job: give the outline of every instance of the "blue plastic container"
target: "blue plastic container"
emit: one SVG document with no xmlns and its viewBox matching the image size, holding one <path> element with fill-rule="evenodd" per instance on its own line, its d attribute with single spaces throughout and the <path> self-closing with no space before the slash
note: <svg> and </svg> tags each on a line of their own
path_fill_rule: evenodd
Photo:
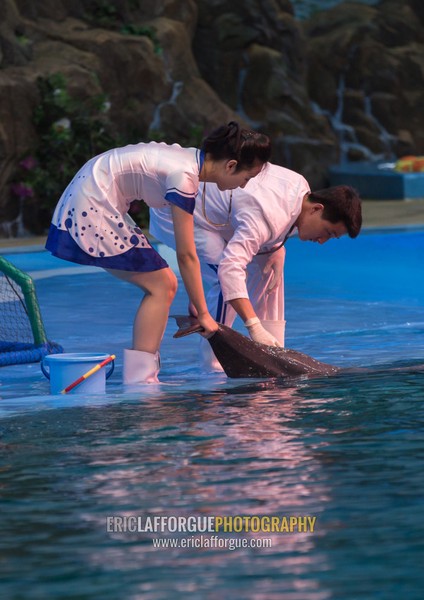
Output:
<svg viewBox="0 0 424 600">
<path fill-rule="evenodd" d="M 110 356 L 109 354 L 91 353 L 63 353 L 63 354 L 46 355 L 41 363 L 41 368 L 44 374 L 50 381 L 50 390 L 51 394 L 58 394 L 65 388 Z M 68 393 L 100 394 L 105 392 L 106 379 L 111 375 L 114 369 L 114 360 L 106 367 L 102 368 L 82 382 Z"/>
</svg>

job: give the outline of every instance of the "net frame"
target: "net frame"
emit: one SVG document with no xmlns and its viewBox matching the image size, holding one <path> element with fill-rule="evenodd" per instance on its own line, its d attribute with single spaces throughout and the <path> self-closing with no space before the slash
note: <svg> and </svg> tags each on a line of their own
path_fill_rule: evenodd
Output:
<svg viewBox="0 0 424 600">
<path fill-rule="evenodd" d="M 50 342 L 47 337 L 42 318 L 37 297 L 34 283 L 32 279 L 29 275 L 18 268 L 5 258 L 0 255 L 0 272 L 5 278 L 11 290 L 16 297 L 15 301 L 20 303 L 22 309 L 27 316 L 32 336 L 32 341 L 6 340 L 0 340 L 0 366 L 40 361 L 47 354 L 63 352 L 63 348 L 54 342 Z"/>
</svg>

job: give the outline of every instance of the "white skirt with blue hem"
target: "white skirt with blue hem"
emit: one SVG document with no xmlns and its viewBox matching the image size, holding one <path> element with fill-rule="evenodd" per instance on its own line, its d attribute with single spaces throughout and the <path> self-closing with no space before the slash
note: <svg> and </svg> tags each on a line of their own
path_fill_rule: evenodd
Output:
<svg viewBox="0 0 424 600">
<path fill-rule="evenodd" d="M 140 228 L 134 228 L 134 234 L 131 238 L 132 247 L 122 253 L 107 256 L 101 252 L 97 256 L 89 254 L 83 250 L 79 246 L 67 230 L 60 229 L 51 223 L 46 244 L 46 249 L 50 251 L 56 257 L 79 264 L 96 266 L 107 269 L 112 269 L 136 272 L 150 272 L 169 267 L 169 265 L 147 241 Z"/>
</svg>

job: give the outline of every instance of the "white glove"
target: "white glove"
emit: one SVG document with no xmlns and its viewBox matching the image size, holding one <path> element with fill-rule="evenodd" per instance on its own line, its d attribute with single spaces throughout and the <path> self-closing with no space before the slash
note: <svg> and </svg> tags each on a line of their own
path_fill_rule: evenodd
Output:
<svg viewBox="0 0 424 600">
<path fill-rule="evenodd" d="M 258 317 L 253 317 L 248 319 L 244 324 L 248 330 L 251 339 L 259 343 L 264 344 L 270 346 L 281 346 L 277 339 L 263 327 Z"/>
</svg>

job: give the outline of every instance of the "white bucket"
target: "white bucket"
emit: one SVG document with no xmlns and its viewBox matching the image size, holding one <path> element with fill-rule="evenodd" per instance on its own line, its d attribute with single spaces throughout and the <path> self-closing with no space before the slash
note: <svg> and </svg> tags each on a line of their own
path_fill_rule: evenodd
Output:
<svg viewBox="0 0 424 600">
<path fill-rule="evenodd" d="M 44 374 L 50 381 L 50 390 L 51 394 L 58 394 L 67 387 L 98 364 L 108 358 L 110 354 L 86 353 L 65 353 L 59 354 L 46 355 L 41 363 L 41 368 Z M 112 361 L 108 367 L 102 368 L 86 379 L 67 393 L 78 393 L 93 394 L 104 393 L 106 380 L 112 373 L 114 368 L 114 361 Z M 45 370 L 47 366 L 49 370 Z"/>
</svg>

